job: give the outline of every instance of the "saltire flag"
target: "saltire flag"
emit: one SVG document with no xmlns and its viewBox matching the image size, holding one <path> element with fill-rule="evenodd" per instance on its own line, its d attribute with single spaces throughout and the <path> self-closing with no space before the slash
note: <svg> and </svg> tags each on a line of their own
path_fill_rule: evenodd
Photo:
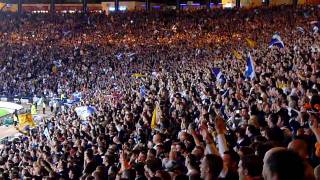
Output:
<svg viewBox="0 0 320 180">
<path fill-rule="evenodd" d="M 131 57 L 135 55 L 136 53 L 129 52 L 131 53 L 127 53 L 127 57 Z"/>
<path fill-rule="evenodd" d="M 320 26 L 320 21 L 313 21 L 309 23 L 314 25 L 313 29 L 313 33 L 315 34 L 319 32 Z"/>
<path fill-rule="evenodd" d="M 81 107 L 77 107 L 76 106 L 75 111 L 78 117 L 82 120 L 87 120 L 88 117 L 92 115 L 97 111 L 95 107 L 91 106 L 79 106 Z"/>
<path fill-rule="evenodd" d="M 81 94 L 81 92 L 76 92 L 72 94 L 72 98 L 74 101 L 75 102 L 80 102 L 82 97 Z"/>
<path fill-rule="evenodd" d="M 123 59 L 123 55 L 124 54 L 120 53 L 116 55 L 115 55 L 117 59 L 118 60 L 122 60 Z"/>
<path fill-rule="evenodd" d="M 242 59 L 242 55 L 238 52 L 240 51 L 233 50 L 233 54 L 236 59 L 241 60 Z"/>
<path fill-rule="evenodd" d="M 40 100 L 39 98 L 36 103 L 37 103 L 37 106 L 41 106 L 44 100 L 41 96 Z"/>
<path fill-rule="evenodd" d="M 225 82 L 226 80 L 224 76 L 220 70 L 219 68 L 214 68 L 213 67 L 212 72 L 215 76 L 217 80 L 221 83 Z"/>
<path fill-rule="evenodd" d="M 22 114 L 18 115 L 19 127 L 19 129 L 23 129 L 28 126 L 31 127 L 35 127 L 36 125 L 34 121 L 33 120 L 32 114 L 30 113 L 25 113 L 27 114 Z"/>
<path fill-rule="evenodd" d="M 269 45 L 269 48 L 273 48 L 271 47 L 276 46 L 280 48 L 284 48 L 285 47 L 283 41 L 282 41 L 280 36 L 276 33 L 277 34 L 273 35 L 272 39 Z"/>
<path fill-rule="evenodd" d="M 254 40 L 247 38 L 246 37 L 246 41 L 249 47 L 251 48 L 255 48 L 257 44 Z"/>
<path fill-rule="evenodd" d="M 66 31 L 62 31 L 62 33 L 64 37 L 69 35 L 71 32 L 70 30 Z"/>
<path fill-rule="evenodd" d="M 250 78 L 252 80 L 255 76 L 255 72 L 254 65 L 251 54 L 249 52 L 248 57 L 246 62 L 247 66 L 246 64 L 245 76 L 246 78 Z"/>
<path fill-rule="evenodd" d="M 87 18 L 87 25 L 91 25 L 91 20 L 89 15 Z"/>
<path fill-rule="evenodd" d="M 225 98 L 229 96 L 229 89 L 228 89 L 222 94 L 222 98 L 223 97 Z"/>
<path fill-rule="evenodd" d="M 220 112 L 224 119 L 228 119 L 229 118 L 225 112 L 225 105 L 222 105 L 220 108 Z"/>
<path fill-rule="evenodd" d="M 61 61 L 62 60 L 57 60 L 53 61 L 53 64 L 57 67 L 61 67 L 62 66 Z"/>
<path fill-rule="evenodd" d="M 297 31 L 302 32 L 300 33 L 304 33 L 305 32 L 303 28 L 301 27 L 297 27 Z"/>
<path fill-rule="evenodd" d="M 51 137 L 47 126 L 46 128 L 45 128 L 43 133 L 48 140 L 51 141 Z"/>
<path fill-rule="evenodd" d="M 144 85 L 140 87 L 140 94 L 143 98 L 146 94 L 146 89 Z"/>
</svg>

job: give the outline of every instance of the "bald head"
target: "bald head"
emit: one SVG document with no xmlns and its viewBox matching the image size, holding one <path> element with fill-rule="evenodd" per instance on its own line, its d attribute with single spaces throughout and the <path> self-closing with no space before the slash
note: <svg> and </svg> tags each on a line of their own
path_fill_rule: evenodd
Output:
<svg viewBox="0 0 320 180">
<path fill-rule="evenodd" d="M 265 163 L 270 156 L 271 155 L 276 152 L 280 151 L 284 151 L 287 149 L 283 147 L 276 147 L 274 148 L 273 148 L 266 152 L 265 156 L 264 157 L 263 162 Z"/>
<path fill-rule="evenodd" d="M 161 135 L 159 134 L 155 134 L 153 137 L 153 143 L 156 144 L 162 143 L 161 142 Z"/>
<path fill-rule="evenodd" d="M 306 159 L 308 158 L 308 147 L 306 142 L 302 140 L 298 139 L 296 140 L 294 140 L 289 143 L 288 148 L 288 149 L 293 151 L 297 153 L 301 158 Z"/>
<path fill-rule="evenodd" d="M 289 180 L 287 179 L 303 180 L 305 176 L 304 170 L 305 168 L 304 164 L 301 157 L 296 153 L 290 150 L 284 149 L 286 148 L 276 147 L 278 148 L 273 148 L 266 153 L 264 159 L 263 172 L 263 176 L 265 180 Z"/>
</svg>

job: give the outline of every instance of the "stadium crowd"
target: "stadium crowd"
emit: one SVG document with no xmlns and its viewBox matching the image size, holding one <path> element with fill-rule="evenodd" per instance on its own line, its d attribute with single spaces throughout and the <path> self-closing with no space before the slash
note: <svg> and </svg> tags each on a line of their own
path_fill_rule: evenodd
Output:
<svg viewBox="0 0 320 180">
<path fill-rule="evenodd" d="M 264 179 L 293 180 L 320 178 L 320 127 L 318 127 L 320 106 L 320 66 L 320 37 L 310 22 L 319 20 L 320 11 L 318 6 L 307 6 L 296 8 L 281 6 L 270 8 L 260 8 L 253 10 L 217 10 L 142 12 L 116 13 L 108 16 L 102 15 L 63 14 L 52 16 L 45 14 L 25 14 L 20 19 L 14 14 L 0 13 L 0 93 L 7 95 L 59 97 L 62 93 L 69 97 L 73 92 L 81 92 L 82 98 L 80 105 L 94 106 L 98 111 L 86 120 L 81 120 L 72 108 L 57 112 L 52 118 L 46 119 L 36 127 L 12 142 L 4 144 L 0 152 L 0 176 L 5 179 L 137 179 L 182 179 L 231 180 L 235 179 L 254 180 Z M 253 79 L 244 76 L 249 51 L 255 64 L 255 75 Z M 285 43 L 285 48 L 268 47 L 271 37 L 277 32 Z M 211 72 L 213 68 L 219 68 L 225 79 L 221 80 Z M 253 44 L 246 43 L 248 37 Z"/>
</svg>

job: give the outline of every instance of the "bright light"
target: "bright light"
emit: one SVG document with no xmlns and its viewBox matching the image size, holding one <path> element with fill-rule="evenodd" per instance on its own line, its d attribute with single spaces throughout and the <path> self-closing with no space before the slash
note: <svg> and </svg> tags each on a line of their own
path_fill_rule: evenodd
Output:
<svg viewBox="0 0 320 180">
<path fill-rule="evenodd" d="M 223 5 L 223 8 L 234 8 L 235 6 L 235 4 L 231 3 L 227 3 Z"/>
<path fill-rule="evenodd" d="M 125 6 L 119 6 L 119 10 L 122 11 L 123 11 L 127 10 L 127 7 Z M 114 6 L 110 6 L 112 7 L 109 7 L 109 11 L 115 11 L 115 7 Z"/>
</svg>

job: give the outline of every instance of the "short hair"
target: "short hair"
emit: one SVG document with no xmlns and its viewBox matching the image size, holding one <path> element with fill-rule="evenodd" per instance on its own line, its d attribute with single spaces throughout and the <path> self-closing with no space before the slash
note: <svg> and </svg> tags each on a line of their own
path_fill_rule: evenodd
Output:
<svg viewBox="0 0 320 180">
<path fill-rule="evenodd" d="M 158 171 L 158 166 L 157 161 L 153 160 L 147 160 L 146 165 L 148 169 L 150 169 L 151 172 L 156 173 L 157 169 Z"/>
<path fill-rule="evenodd" d="M 246 169 L 248 173 L 248 175 L 252 177 L 261 176 L 263 168 L 263 160 L 257 156 L 255 155 L 247 155 L 249 156 L 244 156 L 241 160 L 243 169 Z"/>
<path fill-rule="evenodd" d="M 149 149 L 149 151 L 148 149 L 149 153 L 153 154 L 155 157 L 157 153 L 155 149 Z"/>
<path fill-rule="evenodd" d="M 232 150 L 228 150 L 230 151 L 225 151 L 224 153 L 225 155 L 229 155 L 231 157 L 232 161 L 236 162 L 237 164 L 239 162 L 240 158 L 239 154 Z"/>
<path fill-rule="evenodd" d="M 209 169 L 210 167 L 210 171 L 214 177 L 218 177 L 221 172 L 223 168 L 223 161 L 221 157 L 217 155 L 213 154 L 207 154 L 206 156 L 205 154 L 206 164 L 207 162 Z"/>
<path fill-rule="evenodd" d="M 303 161 L 299 155 L 292 151 L 288 150 L 282 150 L 280 151 L 276 151 L 270 154 L 269 158 L 265 162 L 269 168 L 271 173 L 276 174 L 278 175 L 279 179 L 280 180 L 289 180 L 287 179 L 303 180 L 305 175 L 304 170 L 305 169 Z"/>
<path fill-rule="evenodd" d="M 244 156 L 248 155 L 252 155 L 256 153 L 254 151 L 251 147 L 245 146 L 243 146 L 239 148 L 239 152 L 240 150 Z"/>
<path fill-rule="evenodd" d="M 270 116 L 270 120 L 274 126 L 275 125 L 276 125 L 278 121 L 278 116 L 279 118 L 278 114 L 273 113 L 271 114 L 270 114 L 269 118 Z"/>
<path fill-rule="evenodd" d="M 199 169 L 199 162 L 196 156 L 192 154 L 190 154 L 188 155 L 189 161 L 190 166 L 194 168 Z"/>
<path fill-rule="evenodd" d="M 144 164 L 142 163 L 138 163 L 134 165 L 134 168 L 138 176 L 139 175 L 143 175 L 144 173 Z"/>
</svg>

